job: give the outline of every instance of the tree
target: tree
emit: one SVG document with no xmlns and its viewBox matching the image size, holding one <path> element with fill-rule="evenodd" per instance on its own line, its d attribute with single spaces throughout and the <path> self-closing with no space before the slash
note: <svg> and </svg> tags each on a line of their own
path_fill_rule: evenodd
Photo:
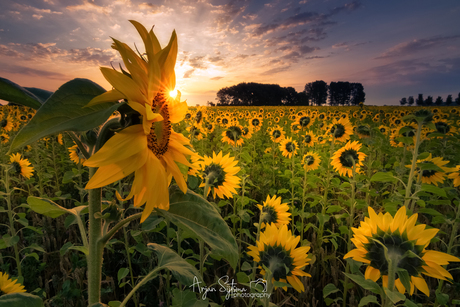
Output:
<svg viewBox="0 0 460 307">
<path fill-rule="evenodd" d="M 458 95 L 459 96 L 455 99 L 455 103 L 458 105 L 460 105 L 460 91 Z"/>
<path fill-rule="evenodd" d="M 345 105 L 349 105 L 350 104 L 351 92 L 351 87 L 349 82 L 344 82 L 341 81 L 337 82 L 331 82 L 329 86 L 329 101 L 331 106 Z"/>
<path fill-rule="evenodd" d="M 442 100 L 441 96 L 438 96 L 435 102 L 435 104 L 439 106 L 443 104 L 443 98 Z"/>
<path fill-rule="evenodd" d="M 429 106 L 431 106 L 433 103 L 433 97 L 431 96 L 429 96 L 425 99 L 424 104 L 424 105 Z"/>
<path fill-rule="evenodd" d="M 365 97 L 364 88 L 362 84 L 360 83 L 352 83 L 350 84 L 351 88 L 351 93 L 350 104 L 355 106 L 359 105 L 360 102 L 365 102 Z"/>
<path fill-rule="evenodd" d="M 415 100 L 417 101 L 415 101 L 418 106 L 422 106 L 424 103 L 423 94 L 418 94 L 418 98 Z"/>
<path fill-rule="evenodd" d="M 409 96 L 407 103 L 410 105 L 408 106 L 412 106 L 414 103 L 414 97 L 413 96 Z"/>
<path fill-rule="evenodd" d="M 305 91 L 308 96 L 309 96 L 312 103 L 318 106 L 325 105 L 327 101 L 328 93 L 328 86 L 326 82 L 317 80 L 317 81 L 310 83 L 306 84 L 305 87 Z"/>
<path fill-rule="evenodd" d="M 211 101 L 207 101 L 207 106 L 213 107 L 217 105 Z"/>
<path fill-rule="evenodd" d="M 404 106 L 405 105 L 409 102 L 407 101 L 406 97 L 403 97 L 400 101 L 400 105 Z"/>
<path fill-rule="evenodd" d="M 453 101 L 452 95 L 448 95 L 448 98 L 447 96 L 445 104 L 447 105 L 451 105 Z"/>
</svg>

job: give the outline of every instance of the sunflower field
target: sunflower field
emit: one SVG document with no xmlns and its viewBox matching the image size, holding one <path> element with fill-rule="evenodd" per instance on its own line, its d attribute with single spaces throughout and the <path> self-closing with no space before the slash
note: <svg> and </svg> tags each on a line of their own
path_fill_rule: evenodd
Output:
<svg viewBox="0 0 460 307">
<path fill-rule="evenodd" d="M 177 40 L 174 32 L 167 47 L 161 48 L 154 34 L 135 21 L 131 21 L 145 42 L 145 53 L 141 54 L 115 39 L 112 47 L 120 53 L 126 68 L 120 72 L 111 68 L 100 69 L 113 88 L 107 92 L 88 79 L 75 79 L 63 85 L 48 98 L 33 93 L 8 80 L 0 78 L 0 98 L 17 103 L 0 107 L 0 235 L 0 306 L 122 306 L 453 306 L 460 305 L 460 136 L 460 107 L 320 107 L 188 107 L 179 92 L 172 96 L 168 93 L 175 87 L 174 65 L 177 53 Z"/>
</svg>

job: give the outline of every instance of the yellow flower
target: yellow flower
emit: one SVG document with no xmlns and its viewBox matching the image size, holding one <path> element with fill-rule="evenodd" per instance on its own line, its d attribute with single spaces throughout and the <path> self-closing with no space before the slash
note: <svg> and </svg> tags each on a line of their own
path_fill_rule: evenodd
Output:
<svg viewBox="0 0 460 307">
<path fill-rule="evenodd" d="M 8 274 L 6 273 L 0 272 L 0 290 L 5 294 L 18 293 L 27 292 L 24 288 L 24 286 L 17 282 L 10 279 Z"/>
<path fill-rule="evenodd" d="M 233 146 L 240 146 L 244 143 L 243 132 L 243 127 L 240 125 L 232 125 L 228 127 L 227 127 L 225 131 L 222 132 L 222 141 L 227 143 Z"/>
<path fill-rule="evenodd" d="M 7 144 L 9 141 L 9 135 L 5 134 L 6 133 L 1 133 L 0 136 L 0 143 L 5 144 Z"/>
<path fill-rule="evenodd" d="M 306 131 L 305 135 L 303 137 L 303 142 L 307 147 L 311 147 L 314 146 L 315 142 L 316 142 L 316 138 L 313 132 L 309 131 Z"/>
<path fill-rule="evenodd" d="M 453 170 L 453 172 L 447 176 L 449 177 L 447 178 L 453 179 L 454 188 L 460 186 L 460 165 L 457 165 Z"/>
<path fill-rule="evenodd" d="M 422 183 L 433 184 L 437 186 L 438 184 L 443 182 L 445 178 L 447 172 L 455 170 L 448 167 L 444 167 L 445 164 L 449 163 L 449 161 L 443 161 L 442 157 L 437 157 L 433 158 L 431 153 L 426 159 L 417 160 L 417 164 L 420 169 L 421 167 L 420 174 Z M 436 166 L 442 170 L 424 169 L 423 168 L 424 165 L 432 165 Z M 409 169 L 412 165 L 406 165 Z"/>
<path fill-rule="evenodd" d="M 309 246 L 296 247 L 300 240 L 300 236 L 293 236 L 291 232 L 285 224 L 278 228 L 275 224 L 270 224 L 266 226 L 265 231 L 260 234 L 260 239 L 256 242 L 256 246 L 249 246 L 247 254 L 255 259 L 253 260 L 259 263 L 259 269 L 264 265 L 270 269 L 273 275 L 272 281 L 288 282 L 299 293 L 305 291 L 303 283 L 297 277 L 304 276 L 312 277 L 311 275 L 303 271 L 304 267 L 308 265 L 310 260 L 308 256 Z M 265 270 L 262 269 L 260 274 L 265 275 Z"/>
<path fill-rule="evenodd" d="M 280 141 L 280 143 L 279 147 L 281 151 L 283 156 L 286 157 L 290 158 L 297 153 L 298 146 L 297 142 L 290 137 L 288 137 Z"/>
<path fill-rule="evenodd" d="M 360 169 L 366 156 L 367 155 L 359 151 L 362 145 L 358 141 L 350 142 L 350 140 L 347 144 L 337 151 L 336 151 L 332 157 L 332 161 L 331 163 L 336 171 L 341 175 L 345 175 L 352 178 L 353 172 L 353 162 L 355 165 L 355 172 L 359 173 Z"/>
<path fill-rule="evenodd" d="M 348 118 L 341 118 L 338 120 L 334 119 L 330 127 L 327 129 L 329 134 L 332 136 L 334 140 L 340 142 L 344 142 L 350 139 L 350 135 L 354 134 L 353 133 L 353 127 Z"/>
<path fill-rule="evenodd" d="M 285 132 L 283 128 L 278 125 L 274 127 L 271 127 L 267 130 L 269 134 L 272 141 L 277 143 L 281 141 L 285 136 Z"/>
<path fill-rule="evenodd" d="M 14 154 L 10 155 L 10 162 L 12 163 L 12 167 L 15 174 L 19 174 L 28 179 L 33 175 L 34 170 L 32 166 L 29 165 L 31 164 L 27 159 L 23 159 L 21 158 L 21 154 L 17 153 L 18 154 Z"/>
<path fill-rule="evenodd" d="M 219 196 L 221 198 L 228 197 L 226 198 L 231 198 L 237 193 L 235 189 L 239 187 L 239 182 L 242 180 L 235 175 L 240 171 L 240 167 L 236 167 L 238 161 L 235 161 L 233 157 L 230 157 L 230 154 L 223 156 L 221 151 L 217 156 L 214 151 L 212 157 L 204 156 L 204 161 L 202 164 L 203 177 L 207 180 L 210 187 L 207 192 L 208 196 L 212 188 L 213 197 Z M 199 186 L 201 187 L 205 187 L 205 181 Z"/>
<path fill-rule="evenodd" d="M 263 202 L 263 205 L 257 205 L 261 212 L 261 227 L 265 227 L 266 222 L 268 224 L 274 223 L 278 227 L 289 223 L 290 219 L 289 206 L 285 203 L 281 204 L 281 197 L 277 197 L 274 195 L 271 199 L 268 194 L 266 201 Z"/>
<path fill-rule="evenodd" d="M 73 146 L 68 148 L 69 152 L 69 156 L 72 161 L 77 164 L 82 163 L 84 163 L 86 160 L 78 147 L 78 145 L 73 145 Z"/>
<path fill-rule="evenodd" d="M 8 116 L 0 121 L 0 127 L 1 131 L 3 131 L 7 132 L 12 130 L 13 128 L 13 119 L 9 114 Z"/>
<path fill-rule="evenodd" d="M 318 154 L 311 151 L 305 154 L 302 159 L 302 164 L 305 170 L 310 171 L 318 169 L 319 165 L 320 165 L 321 159 L 319 155 Z"/>
<path fill-rule="evenodd" d="M 352 258 L 368 265 L 365 272 L 365 278 L 375 281 L 382 277 L 383 286 L 387 286 L 388 276 L 388 262 L 385 256 L 383 245 L 387 248 L 389 253 L 396 258 L 398 262 L 397 267 L 406 270 L 410 277 L 410 289 L 406 289 L 399 279 L 395 279 L 395 285 L 400 293 L 408 292 L 412 295 L 415 287 L 429 297 L 429 289 L 426 282 L 421 274 L 444 280 L 452 279 L 452 275 L 441 266 L 452 262 L 460 262 L 459 258 L 435 250 L 426 250 L 427 245 L 440 229 L 433 228 L 427 229 L 425 224 L 415 225 L 418 215 L 414 214 L 408 218 L 406 214 L 406 207 L 402 206 L 393 218 L 389 213 L 377 214 L 372 208 L 368 207 L 369 216 L 362 221 L 359 228 L 352 228 L 354 235 L 352 241 L 356 248 L 347 253 L 344 258 Z"/>
</svg>

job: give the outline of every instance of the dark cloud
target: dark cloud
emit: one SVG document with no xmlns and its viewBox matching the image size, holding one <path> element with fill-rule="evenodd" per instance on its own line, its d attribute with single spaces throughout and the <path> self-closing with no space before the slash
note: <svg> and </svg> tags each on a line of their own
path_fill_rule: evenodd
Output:
<svg viewBox="0 0 460 307">
<path fill-rule="evenodd" d="M 3 62 L 1 66 L 0 64 L 0 72 L 5 73 L 17 74 L 24 75 L 41 77 L 41 78 L 45 77 L 51 79 L 56 79 L 58 80 L 65 79 L 68 77 L 65 75 L 57 72 L 53 72 L 44 70 L 35 69 L 17 65 L 12 65 L 4 63 Z"/>
<path fill-rule="evenodd" d="M 218 13 L 218 15 L 214 21 L 214 23 L 218 32 L 223 31 L 229 31 L 236 18 L 244 12 L 246 8 L 246 4 L 247 0 L 232 0 L 228 3 L 217 7 L 214 11 Z M 233 32 L 236 29 L 232 28 Z"/>
<path fill-rule="evenodd" d="M 339 7 L 334 7 L 336 8 L 332 9 L 328 15 L 331 16 L 344 12 L 348 12 L 353 11 L 357 9 L 362 7 L 362 3 L 359 1 L 354 1 L 350 3 L 347 3 Z"/>
<path fill-rule="evenodd" d="M 460 35 L 453 35 L 451 36 L 441 36 L 425 39 L 417 39 L 412 41 L 399 44 L 395 46 L 376 58 L 377 59 L 381 59 L 395 57 L 400 56 L 413 55 L 414 53 L 433 48 L 438 48 L 442 45 L 446 43 L 452 42 L 460 38 Z"/>
</svg>

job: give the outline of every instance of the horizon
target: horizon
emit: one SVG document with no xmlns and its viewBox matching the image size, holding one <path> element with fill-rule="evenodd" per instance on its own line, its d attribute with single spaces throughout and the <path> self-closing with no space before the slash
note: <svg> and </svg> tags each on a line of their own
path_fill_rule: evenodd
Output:
<svg viewBox="0 0 460 307">
<path fill-rule="evenodd" d="M 155 23 L 154 31 L 162 46 L 166 45 L 173 30 L 177 31 L 179 47 L 176 69 L 177 87 L 189 106 L 204 105 L 209 101 L 216 103 L 217 90 L 244 82 L 252 82 L 292 87 L 298 92 L 303 91 L 305 84 L 319 80 L 330 82 L 344 81 L 361 83 L 366 94 L 365 105 L 399 105 L 400 98 L 419 95 L 445 98 L 450 94 L 455 98 L 460 90 L 457 82 L 460 78 L 460 31 L 456 25 L 456 17 L 460 11 L 460 2 L 453 0 L 437 3 L 427 0 L 401 3 L 395 0 L 378 2 L 330 0 L 268 1 L 225 0 L 179 1 L 154 1 L 150 3 L 133 0 L 108 1 L 28 0 L 20 4 L 10 0 L 5 0 L 0 18 L 0 77 L 6 78 L 24 87 L 35 87 L 53 91 L 66 82 L 76 78 L 88 78 L 108 90 L 110 86 L 99 71 L 99 67 L 118 67 L 122 60 L 111 47 L 111 36 L 133 47 L 137 46 L 143 53 L 143 44 L 135 29 L 127 20 L 133 18 L 149 28 Z"/>
</svg>

